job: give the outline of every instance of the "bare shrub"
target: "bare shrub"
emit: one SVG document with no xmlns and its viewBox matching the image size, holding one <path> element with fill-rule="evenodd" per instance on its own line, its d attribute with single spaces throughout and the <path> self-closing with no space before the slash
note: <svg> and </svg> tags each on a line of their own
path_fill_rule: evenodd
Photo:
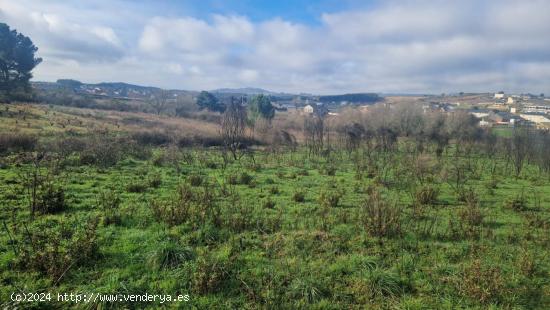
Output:
<svg viewBox="0 0 550 310">
<path fill-rule="evenodd" d="M 463 268 L 462 272 L 462 276 L 457 284 L 459 292 L 472 299 L 483 304 L 495 303 L 499 303 L 506 290 L 506 286 L 502 274 L 501 270 L 497 267 L 492 266 L 490 267 L 482 265 L 481 260 L 475 259 L 473 262 Z"/>
<path fill-rule="evenodd" d="M 36 148 L 38 140 L 36 136 L 28 134 L 16 133 L 0 133 L 0 154 L 4 153 L 13 152 L 25 152 L 32 151 Z"/>
<path fill-rule="evenodd" d="M 135 132 L 130 137 L 135 140 L 138 144 L 142 145 L 146 145 L 157 146 L 166 145 L 172 142 L 173 140 L 172 136 L 171 136 L 165 132 L 159 131 L 141 131 Z"/>
<path fill-rule="evenodd" d="M 432 186 L 424 186 L 422 187 L 416 191 L 415 196 L 415 202 L 421 205 L 431 205 L 436 203 L 439 195 L 439 189 Z"/>
<path fill-rule="evenodd" d="M 372 190 L 367 199 L 362 206 L 362 213 L 361 217 L 363 226 L 367 233 L 376 237 L 390 237 L 401 233 L 401 210 L 396 203 L 392 204 L 383 198 L 378 190 Z"/>
<path fill-rule="evenodd" d="M 69 222 L 62 220 L 51 220 L 47 222 L 38 223 L 30 227 L 25 226 L 25 230 L 19 233 L 20 240 L 18 250 L 17 265 L 21 268 L 34 270 L 50 276 L 55 283 L 59 282 L 68 270 L 73 267 L 75 268 L 82 265 L 87 262 L 93 261 L 97 253 L 97 230 L 98 218 L 92 218 L 87 221 L 76 221 Z"/>
<path fill-rule="evenodd" d="M 190 185 L 195 187 L 200 186 L 203 184 L 204 178 L 202 175 L 196 174 L 192 174 L 187 176 L 186 180 Z"/>
<path fill-rule="evenodd" d="M 527 200 L 522 191 L 522 193 L 515 196 L 507 199 L 504 204 L 505 207 L 511 209 L 515 211 L 525 211 L 527 208 Z"/>
<path fill-rule="evenodd" d="M 244 146 L 243 144 L 247 118 L 246 111 L 242 104 L 238 103 L 231 97 L 231 102 L 227 107 L 222 117 L 221 132 L 221 136 L 224 144 L 225 150 L 230 152 L 234 160 L 236 160 L 240 157 L 239 152 Z"/>
<path fill-rule="evenodd" d="M 177 198 L 169 201 L 164 201 L 154 200 L 150 202 L 150 206 L 153 212 L 154 217 L 159 221 L 164 222 L 170 226 L 180 225 L 186 222 L 189 218 L 192 211 L 193 203 L 195 199 L 195 194 L 187 184 L 181 184 L 177 190 Z"/>
<path fill-rule="evenodd" d="M 120 212 L 119 208 L 122 201 L 119 193 L 113 190 L 107 190 L 99 193 L 96 197 L 96 204 L 98 208 L 102 210 L 103 214 L 102 221 L 103 225 L 120 224 L 121 218 Z"/>
<path fill-rule="evenodd" d="M 304 193 L 300 191 L 295 191 L 292 196 L 292 200 L 295 202 L 304 202 L 305 200 L 305 195 Z"/>
<path fill-rule="evenodd" d="M 61 185 L 61 181 L 59 175 L 58 158 L 49 154 L 41 153 L 29 153 L 19 158 L 19 164 L 27 166 L 19 170 L 18 177 L 25 193 L 26 193 L 29 209 L 32 218 L 37 211 L 42 214 L 48 214 L 60 212 L 66 208 L 64 190 Z"/>
</svg>

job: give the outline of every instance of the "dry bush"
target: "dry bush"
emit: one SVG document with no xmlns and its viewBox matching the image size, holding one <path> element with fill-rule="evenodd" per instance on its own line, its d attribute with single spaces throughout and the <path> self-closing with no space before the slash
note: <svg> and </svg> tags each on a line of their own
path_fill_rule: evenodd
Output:
<svg viewBox="0 0 550 310">
<path fill-rule="evenodd" d="M 304 202 L 305 200 L 305 195 L 304 193 L 300 191 L 297 191 L 293 193 L 292 200 L 295 202 Z"/>
<path fill-rule="evenodd" d="M 131 138 L 141 145 L 157 146 L 166 145 L 173 141 L 173 136 L 165 132 L 156 130 L 158 131 L 140 131 L 132 133 Z"/>
<path fill-rule="evenodd" d="M 211 255 L 205 255 L 199 258 L 197 261 L 196 267 L 193 273 L 192 286 L 192 291 L 197 294 L 201 295 L 218 292 L 222 290 L 225 284 L 235 278 L 232 271 L 235 269 L 236 259 L 236 255 L 230 253 L 226 256 L 218 255 L 217 256 Z"/>
<path fill-rule="evenodd" d="M 133 181 L 127 184 L 126 187 L 126 191 L 130 193 L 142 193 L 146 192 L 148 188 L 148 184 L 140 180 L 138 181 Z"/>
<path fill-rule="evenodd" d="M 195 194 L 187 184 L 181 184 L 177 190 L 177 198 L 169 201 L 164 201 L 154 200 L 150 202 L 150 206 L 153 212 L 154 217 L 159 221 L 164 222 L 170 226 L 180 225 L 187 221 L 192 211 L 193 204 L 196 198 Z"/>
<path fill-rule="evenodd" d="M 510 198 L 509 198 L 505 201 L 504 206 L 515 211 L 525 211 L 527 208 L 527 200 L 524 195 L 523 193 L 522 193 L 514 197 Z"/>
<path fill-rule="evenodd" d="M 4 153 L 13 152 L 26 152 L 34 150 L 37 147 L 38 137 L 33 135 L 28 134 L 16 133 L 0 133 L 0 154 Z"/>
<path fill-rule="evenodd" d="M 424 205 L 432 205 L 436 203 L 439 195 L 439 189 L 432 186 L 424 186 L 422 187 L 416 191 L 415 196 L 415 201 L 417 204 Z"/>
<path fill-rule="evenodd" d="M 69 222 L 62 220 L 50 220 L 46 222 L 42 222 L 30 227 L 25 226 L 25 230 L 19 233 L 21 239 L 17 251 L 17 264 L 20 268 L 34 270 L 50 276 L 57 284 L 70 268 L 77 268 L 87 262 L 93 261 L 97 253 L 97 230 L 98 218 L 93 218 L 84 222 L 77 221 Z"/>
<path fill-rule="evenodd" d="M 499 303 L 506 290 L 505 280 L 503 278 L 501 270 L 497 267 L 492 266 L 490 267 L 482 265 L 481 260 L 477 259 L 470 264 L 464 267 L 462 272 L 462 276 L 460 280 L 457 284 L 458 291 L 465 296 L 483 304 L 495 303 Z"/>
<path fill-rule="evenodd" d="M 67 206 L 65 200 L 65 192 L 63 188 L 57 185 L 52 182 L 50 182 L 43 187 L 42 187 L 38 197 L 36 208 L 37 211 L 42 214 L 53 214 L 58 213 L 66 209 Z"/>
<path fill-rule="evenodd" d="M 204 181 L 204 177 L 202 175 L 196 174 L 192 174 L 187 176 L 186 180 L 190 185 L 195 187 L 200 186 L 202 185 Z"/>
<path fill-rule="evenodd" d="M 116 224 L 120 224 L 121 220 L 121 217 L 119 208 L 122 200 L 118 192 L 111 190 L 107 190 L 99 193 L 96 197 L 96 206 L 103 211 L 102 224 L 105 225 Z"/>
<path fill-rule="evenodd" d="M 367 233 L 372 236 L 379 237 L 390 237 L 401 233 L 401 216 L 402 210 L 398 207 L 396 203 L 392 204 L 383 198 L 378 190 L 376 189 L 370 191 L 369 196 L 362 206 L 362 223 Z"/>
</svg>

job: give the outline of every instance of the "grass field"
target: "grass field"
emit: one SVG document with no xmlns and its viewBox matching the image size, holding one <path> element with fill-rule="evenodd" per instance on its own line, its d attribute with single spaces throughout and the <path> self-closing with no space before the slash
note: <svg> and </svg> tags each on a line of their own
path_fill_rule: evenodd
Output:
<svg viewBox="0 0 550 310">
<path fill-rule="evenodd" d="M 336 151 L 324 156 L 310 155 L 305 148 L 275 152 L 257 148 L 244 154 L 239 161 L 226 161 L 217 148 L 153 147 L 146 157 L 127 155 L 110 166 L 84 164 L 85 152 L 42 159 L 37 170 L 35 157 L 21 159 L 21 154 L 7 154 L 1 159 L 0 180 L 0 202 L 3 231 L 0 238 L 0 298 L 4 307 L 69 307 L 89 309 L 95 307 L 158 308 L 299 308 L 338 309 L 344 308 L 421 309 L 491 308 L 544 309 L 550 307 L 550 184 L 548 176 L 532 164 L 526 164 L 517 178 L 509 161 L 499 156 L 489 157 L 477 152 L 467 157 L 456 155 L 453 145 L 439 157 L 427 152 L 420 154 L 410 153 L 407 139 L 401 139 L 392 152 L 360 148 L 354 152 Z M 19 303 L 9 301 L 12 292 L 68 293 L 189 294 L 189 302 L 159 304 L 149 302 L 108 304 Z M 40 198 L 51 208 L 31 216 L 29 206 L 29 189 L 36 171 L 46 179 L 44 187 L 49 196 Z M 47 128 L 51 117 L 30 117 L 32 128 Z M 117 133 L 115 121 L 97 121 Z M 43 107 L 31 107 L 27 115 L 41 115 Z M 65 119 L 77 114 L 55 111 Z M 105 117 L 109 120 L 120 117 L 115 113 Z M 44 139 L 55 133 L 41 132 Z M 5 126 L 15 118 L 11 114 Z M 63 198 L 56 196 L 62 188 Z M 65 135 L 68 127 L 59 130 Z"/>
</svg>

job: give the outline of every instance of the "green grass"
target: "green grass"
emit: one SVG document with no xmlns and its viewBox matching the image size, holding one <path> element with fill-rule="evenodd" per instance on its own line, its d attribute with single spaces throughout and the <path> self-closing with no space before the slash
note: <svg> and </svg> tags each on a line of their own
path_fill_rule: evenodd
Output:
<svg viewBox="0 0 550 310">
<path fill-rule="evenodd" d="M 482 226 L 457 229 L 453 225 L 462 223 L 459 211 L 466 207 L 442 176 L 442 172 L 454 159 L 444 157 L 432 173 L 428 184 L 440 190 L 435 204 L 414 207 L 410 190 L 411 178 L 399 173 L 410 171 L 404 154 L 396 153 L 386 180 L 377 187 L 387 201 L 396 203 L 403 209 L 401 235 L 391 237 L 373 237 L 366 232 L 360 218 L 369 190 L 381 182 L 375 177 L 357 176 L 354 160 L 344 153 L 333 154 L 330 163 L 325 158 L 309 157 L 302 151 L 277 155 L 260 152 L 255 153 L 255 166 L 247 156 L 223 169 L 223 160 L 216 151 L 192 149 L 193 164 L 181 162 L 179 172 L 172 166 L 156 166 L 150 161 L 127 159 L 104 171 L 90 166 L 69 166 L 65 168 L 63 181 L 68 209 L 59 214 L 38 216 L 35 222 L 57 219 L 82 221 L 89 216 L 105 217 L 105 212 L 96 204 L 99 194 L 110 189 L 120 194 L 119 221 L 112 223 L 99 221 L 97 258 L 76 264 L 58 282 L 43 272 L 18 267 L 6 230 L 0 236 L 0 300 L 8 306 L 11 292 L 64 292 L 190 294 L 191 300 L 186 303 L 165 305 L 170 308 L 194 306 L 198 308 L 387 308 L 404 309 L 505 308 L 544 309 L 550 306 L 549 264 L 550 182 L 532 166 L 526 166 L 518 180 L 505 168 L 505 162 L 500 158 L 496 188 L 489 188 L 488 158 L 477 158 L 466 185 L 476 191 L 484 217 Z M 221 223 L 215 223 L 213 215 L 193 214 L 194 220 L 171 226 L 155 218 L 150 206 L 152 200 L 168 201 L 174 198 L 179 184 L 187 183 L 198 175 L 203 176 L 202 184 L 190 187 L 198 196 L 204 189 L 214 196 L 213 205 L 220 210 Z M 3 220 L 14 235 L 24 222 L 32 226 L 24 194 L 18 184 L 18 172 L 25 167 L 8 164 L 0 171 L 0 203 Z M 320 193 L 337 191 L 343 194 L 337 204 L 323 211 L 319 202 Z M 529 209 L 522 211 L 505 208 L 506 200 L 523 193 Z M 229 194 L 223 194 L 222 186 L 233 175 L 240 181 L 244 172 L 252 178 L 233 185 L 226 184 Z M 151 187 L 147 181 L 152 176 L 161 177 L 161 186 Z M 127 184 L 142 184 L 144 191 L 128 191 Z M 298 191 L 304 192 L 304 202 L 295 201 L 292 196 Z M 200 162 L 201 157 L 217 164 L 215 170 Z M 139 307 L 157 308 L 159 304 L 143 303 Z M 334 175 L 327 174 L 328 166 L 335 168 Z M 264 207 L 267 200 L 274 202 L 271 208 Z M 85 309 L 84 305 L 64 304 Z"/>
</svg>

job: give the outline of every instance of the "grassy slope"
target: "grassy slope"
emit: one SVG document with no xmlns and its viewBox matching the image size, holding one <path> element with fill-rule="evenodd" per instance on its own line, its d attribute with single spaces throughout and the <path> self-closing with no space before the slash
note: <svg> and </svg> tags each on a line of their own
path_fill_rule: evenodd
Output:
<svg viewBox="0 0 550 310">
<path fill-rule="evenodd" d="M 529 227 L 525 213 L 503 208 L 505 199 L 524 190 L 532 207 L 531 192 L 539 192 L 544 208 L 535 213 L 549 221 L 550 185 L 534 177 L 517 180 L 511 177 L 503 177 L 492 195 L 486 192 L 483 179 L 472 181 L 472 185 L 480 195 L 486 218 L 484 226 L 487 232 L 480 241 L 447 239 L 448 220 L 456 216 L 460 205 L 449 187 L 442 184 L 439 205 L 427 208 L 423 217 L 436 219 L 435 229 L 427 236 L 422 236 L 410 223 L 403 238 L 384 239 L 381 243 L 367 235 L 358 222 L 359 206 L 366 196 L 364 188 L 374 180 L 367 178 L 356 180 L 352 166 L 345 161 L 338 165 L 335 177 L 323 174 L 323 163 L 309 161 L 301 154 L 279 158 L 262 157 L 255 160 L 262 164 L 258 172 L 234 163 L 224 175 L 245 171 L 254 176 L 253 186 L 236 185 L 242 204 L 253 207 L 252 216 L 260 225 L 237 232 L 205 226 L 194 229 L 188 224 L 170 228 L 155 221 L 146 201 L 155 197 L 171 197 L 178 183 L 188 174 L 199 173 L 221 183 L 225 178 L 220 169 L 209 169 L 197 164 L 184 166 L 180 175 L 170 167 L 157 167 L 148 162 L 128 160 L 105 172 L 87 167 L 70 168 L 66 185 L 71 209 L 56 217 L 81 217 L 98 212 L 95 197 L 101 190 L 112 187 L 123 195 L 121 225 L 100 226 L 100 259 L 68 273 L 59 287 L 51 287 L 51 280 L 32 272 L 12 271 L 10 264 L 13 254 L 7 246 L 7 236 L 2 235 L 2 300 L 6 300 L 8 293 L 22 286 L 26 291 L 139 292 L 188 293 L 193 291 L 193 278 L 197 276 L 195 261 L 180 268 L 156 271 L 151 269 L 148 257 L 167 234 L 176 235 L 180 243 L 191 247 L 198 257 L 212 255 L 225 262 L 232 251 L 238 251 L 238 262 L 233 266 L 240 281 L 228 279 L 221 283 L 218 291 L 203 295 L 191 293 L 194 304 L 227 305 L 238 307 L 260 301 L 272 306 L 282 303 L 338 307 L 358 303 L 369 303 L 417 308 L 423 305 L 432 308 L 479 305 L 475 299 L 456 291 L 464 276 L 462 272 L 477 258 L 486 266 L 499 268 L 507 290 L 499 300 L 506 305 L 522 305 L 527 308 L 548 305 L 548 284 L 545 279 L 550 266 L 546 230 Z M 321 230 L 317 199 L 320 191 L 332 184 L 346 191 L 338 207 L 331 209 L 329 230 Z M 139 182 L 156 172 L 162 175 L 162 185 L 142 193 L 126 193 L 125 184 Z M 18 217 L 23 218 L 25 211 L 20 194 L 17 200 L 2 200 L 3 219 L 14 207 Z M 14 187 L 6 185 L 15 179 L 15 167 L 0 170 L 2 193 L 14 192 Z M 520 272 L 523 255 L 529 255 L 537 264 L 537 273 L 528 277 Z M 410 199 L 406 193 L 398 189 L 385 190 L 387 197 L 397 197 L 406 206 Z M 271 232 L 262 225 L 281 217 L 281 228 Z M 297 189 L 305 191 L 305 203 L 297 203 L 290 198 Z M 546 283 L 534 298 L 526 292 L 536 283 Z M 263 203 L 268 195 L 277 204 L 273 210 L 264 208 Z M 273 195 L 268 192 L 275 185 L 280 193 Z M 214 154 L 209 154 L 210 161 L 221 162 Z M 405 218 L 411 219 L 412 209 L 407 208 Z M 243 282 L 254 292 L 247 295 L 247 288 Z M 229 204 L 221 197 L 219 203 Z"/>
<path fill-rule="evenodd" d="M 49 218 L 82 220 L 91 215 L 104 215 L 97 205 L 97 194 L 112 187 L 122 196 L 121 223 L 99 225 L 99 257 L 69 270 L 56 287 L 55 280 L 34 271 L 13 267 L 14 256 L 5 233 L 0 234 L 0 300 L 7 301 L 11 292 L 22 290 L 28 292 L 66 292 L 189 293 L 195 306 L 268 307 L 289 307 L 345 308 L 363 305 L 372 307 L 409 309 L 470 307 L 485 308 L 493 303 L 495 307 L 548 308 L 550 301 L 550 287 L 547 279 L 550 266 L 548 224 L 550 220 L 550 185 L 547 179 L 541 178 L 534 167 L 528 166 L 519 179 L 507 174 L 499 175 L 496 189 L 489 189 L 488 167 L 478 169 L 479 179 L 470 179 L 469 184 L 478 194 L 485 217 L 480 240 L 464 237 L 451 238 L 449 222 L 458 219 L 463 206 L 449 185 L 441 182 L 439 170 L 431 184 L 441 189 L 437 205 L 416 209 L 411 207 L 411 198 L 399 177 L 390 173 L 390 185 L 383 190 L 384 196 L 404 206 L 403 236 L 378 240 L 365 232 L 359 219 L 369 185 L 376 183 L 375 178 L 364 176 L 357 179 L 353 160 L 343 154 L 334 161 L 335 176 L 326 175 L 328 164 L 322 159 L 310 159 L 302 152 L 277 155 L 258 153 L 255 167 L 248 157 L 221 170 L 222 160 L 215 151 L 187 150 L 194 159 L 192 164 L 181 163 L 180 173 L 169 165 L 156 165 L 151 161 L 126 160 L 107 170 L 84 166 L 68 166 L 65 185 L 69 209 L 58 215 L 41 216 L 40 222 Z M 29 131 L 48 137 L 70 130 L 85 133 L 92 128 L 101 127 L 116 131 L 132 131 L 148 122 L 152 127 L 173 128 L 185 132 L 215 133 L 214 127 L 144 114 L 56 108 L 47 112 L 44 106 L 10 106 L 10 112 L 1 107 L 0 131 Z M 171 227 L 154 219 L 149 203 L 153 199 L 174 197 L 177 186 L 193 174 L 205 175 L 211 185 L 208 189 L 219 194 L 219 185 L 230 175 L 237 175 L 244 171 L 253 176 L 253 185 L 236 185 L 238 205 L 223 195 L 217 196 L 217 204 L 223 208 L 225 218 L 234 218 L 233 222 L 249 219 L 249 225 L 241 229 L 228 225 L 218 228 L 210 224 L 199 225 L 190 223 Z M 9 165 L 0 169 L 0 201 L 1 217 L 10 227 L 29 220 L 24 196 L 16 182 L 21 167 Z M 151 261 L 161 244 L 175 237 L 179 246 L 191 249 L 194 257 L 174 268 L 157 269 Z M 329 210 L 328 229 L 323 229 L 318 197 L 321 192 L 334 186 L 345 192 L 338 206 Z M 127 184 L 142 183 L 159 173 L 163 182 L 158 188 L 148 187 L 144 193 L 129 193 Z M 517 211 L 505 207 L 505 201 L 522 193 L 526 196 L 529 210 Z M 209 289 L 201 289 L 198 284 L 204 282 L 205 274 L 217 275 Z M 305 203 L 296 202 L 291 198 L 296 191 L 305 192 Z M 486 300 L 481 300 L 484 289 L 493 291 Z M 268 198 L 276 203 L 274 208 L 264 207 Z M 207 162 L 216 162 L 217 168 L 208 168 Z M 540 209 L 536 209 L 535 197 L 540 197 Z M 453 158 L 444 158 L 447 167 Z M 270 193 L 277 186 L 278 194 Z M 152 308 L 157 305 L 143 304 Z"/>
</svg>

